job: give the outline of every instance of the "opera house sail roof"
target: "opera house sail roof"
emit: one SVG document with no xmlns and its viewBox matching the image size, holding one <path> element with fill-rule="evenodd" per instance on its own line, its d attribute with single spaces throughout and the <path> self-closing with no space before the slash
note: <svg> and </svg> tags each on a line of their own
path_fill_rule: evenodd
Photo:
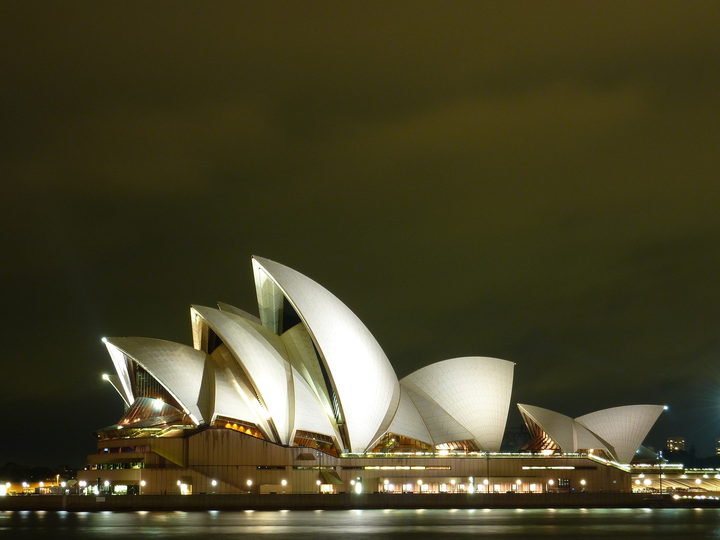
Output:
<svg viewBox="0 0 720 540">
<path fill-rule="evenodd" d="M 635 453 L 665 407 L 660 405 L 636 405 L 611 408 L 588 414 L 575 419 L 550 410 L 528 405 L 518 404 L 519 409 L 533 437 L 529 447 L 535 451 L 550 450 L 558 450 L 566 453 L 582 451 L 600 451 L 606 453 L 611 459 L 624 463 L 631 462 Z"/>
<path fill-rule="evenodd" d="M 179 436 L 184 430 L 211 427 L 231 429 L 284 446 L 309 446 L 338 455 L 374 452 L 396 453 L 412 449 L 432 452 L 451 449 L 499 452 L 509 410 L 515 363 L 488 357 L 452 358 L 423 367 L 399 381 L 383 349 L 360 319 L 332 293 L 301 273 L 270 260 L 256 257 L 252 260 L 259 316 L 222 302 L 217 307 L 191 306 L 192 347 L 153 338 L 104 338 L 117 375 L 107 376 L 126 404 L 126 413 L 117 424 L 101 431 L 118 437 Z M 557 448 L 603 447 L 612 455 L 625 457 L 656 420 L 656 408 L 601 411 L 575 420 L 536 407 L 520 406 L 529 428 L 545 435 Z"/>
</svg>

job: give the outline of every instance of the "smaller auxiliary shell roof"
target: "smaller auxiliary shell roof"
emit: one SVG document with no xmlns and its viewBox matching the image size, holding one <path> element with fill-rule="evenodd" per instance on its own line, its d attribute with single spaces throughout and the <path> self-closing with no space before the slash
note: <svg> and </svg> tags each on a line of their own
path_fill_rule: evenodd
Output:
<svg viewBox="0 0 720 540">
<path fill-rule="evenodd" d="M 595 412 L 575 419 L 547 409 L 523 404 L 517 404 L 529 430 L 537 438 L 551 441 L 558 450 L 568 453 L 594 449 L 606 451 L 617 462 L 630 463 L 641 444 L 665 407 L 660 405 L 639 405 L 616 407 Z"/>
</svg>

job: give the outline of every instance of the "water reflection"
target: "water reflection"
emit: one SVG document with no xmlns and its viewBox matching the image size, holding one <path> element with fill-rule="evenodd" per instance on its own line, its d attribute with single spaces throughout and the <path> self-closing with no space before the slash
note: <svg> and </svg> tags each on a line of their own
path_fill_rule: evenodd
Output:
<svg viewBox="0 0 720 540">
<path fill-rule="evenodd" d="M 498 509 L 479 511 L 457 510 L 384 510 L 241 512 L 220 511 L 188 512 L 0 512 L 0 538 L 72 540 L 119 539 L 145 537 L 176 540 L 202 538 L 211 540 L 255 536 L 265 540 L 290 539 L 334 540 L 338 538 L 363 539 L 379 537 L 399 539 L 498 538 L 517 539 L 521 538 L 640 539 L 701 538 L 720 537 L 720 509 L 555 509 Z"/>
</svg>

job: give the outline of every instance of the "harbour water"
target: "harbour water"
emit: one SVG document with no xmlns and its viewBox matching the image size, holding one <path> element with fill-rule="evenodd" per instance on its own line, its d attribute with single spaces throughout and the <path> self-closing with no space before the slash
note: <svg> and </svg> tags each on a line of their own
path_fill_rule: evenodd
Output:
<svg viewBox="0 0 720 540">
<path fill-rule="evenodd" d="M 4 540 L 14 539 L 83 540 L 138 538 L 169 539 L 221 539 L 255 537 L 265 540 L 284 539 L 308 539 L 319 540 L 383 538 L 406 539 L 496 538 L 511 539 L 563 538 L 574 539 L 691 539 L 720 538 L 720 508 L 611 509 L 535 509 L 381 510 L 299 511 L 140 511 L 128 512 L 0 511 L 0 538 Z"/>
</svg>

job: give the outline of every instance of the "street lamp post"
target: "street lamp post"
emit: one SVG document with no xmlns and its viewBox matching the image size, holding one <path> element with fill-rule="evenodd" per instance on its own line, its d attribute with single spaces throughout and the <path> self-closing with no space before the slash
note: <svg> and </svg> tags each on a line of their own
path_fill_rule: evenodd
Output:
<svg viewBox="0 0 720 540">
<path fill-rule="evenodd" d="M 486 451 L 486 479 L 488 487 L 487 492 L 490 493 L 490 463 L 490 456 L 489 451 Z"/>
</svg>

